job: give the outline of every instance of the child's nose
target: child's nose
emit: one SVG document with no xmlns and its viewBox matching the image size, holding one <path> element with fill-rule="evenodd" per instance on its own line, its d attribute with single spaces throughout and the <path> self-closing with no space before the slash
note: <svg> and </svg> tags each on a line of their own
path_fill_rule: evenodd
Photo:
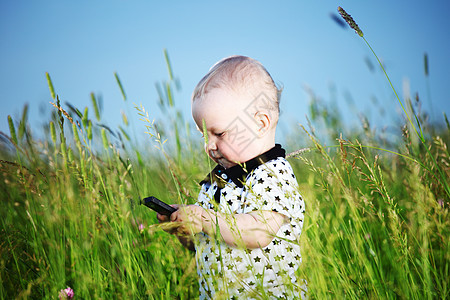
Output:
<svg viewBox="0 0 450 300">
<path fill-rule="evenodd" d="M 214 140 L 213 139 L 209 139 L 207 144 L 205 144 L 205 150 L 208 154 L 211 151 L 217 150 L 217 146 Z"/>
</svg>

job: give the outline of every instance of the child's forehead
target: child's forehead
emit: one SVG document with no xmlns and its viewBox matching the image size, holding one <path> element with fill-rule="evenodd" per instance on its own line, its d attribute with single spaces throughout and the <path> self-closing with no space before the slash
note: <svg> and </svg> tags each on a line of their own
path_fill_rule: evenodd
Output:
<svg viewBox="0 0 450 300">
<path fill-rule="evenodd" d="M 237 109 L 241 109 L 247 105 L 250 99 L 250 95 L 243 90 L 239 89 L 235 89 L 231 87 L 220 87 L 212 89 L 205 93 L 201 99 L 199 99 L 198 104 L 208 110 L 225 109 L 230 108 Z"/>
<path fill-rule="evenodd" d="M 237 118 L 240 112 L 240 109 L 233 109 L 236 107 L 232 105 L 216 105 L 212 104 L 193 111 L 193 115 L 196 122 L 197 126 L 202 128 L 205 122 L 208 128 L 216 128 L 222 127 L 226 124 L 228 124 L 233 120 Z"/>
<path fill-rule="evenodd" d="M 193 103 L 193 109 L 192 111 L 194 119 L 198 128 L 203 129 L 203 122 L 207 123 L 206 124 L 207 130 L 221 130 L 228 126 L 232 121 L 239 117 L 243 110 L 242 108 L 239 108 L 235 101 L 228 99 L 215 98 L 212 100 L 204 99 Z"/>
</svg>

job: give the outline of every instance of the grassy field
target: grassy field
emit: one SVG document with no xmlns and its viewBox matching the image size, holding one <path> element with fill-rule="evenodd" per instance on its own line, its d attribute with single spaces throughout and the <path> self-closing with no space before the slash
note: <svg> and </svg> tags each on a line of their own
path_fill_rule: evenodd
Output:
<svg viewBox="0 0 450 300">
<path fill-rule="evenodd" d="M 199 190 L 198 182 L 209 172 L 211 164 L 203 150 L 201 138 L 192 137 L 191 130 L 181 118 L 172 101 L 175 84 L 173 78 L 158 87 L 161 105 L 166 112 L 165 123 L 155 123 L 142 106 L 130 113 L 139 114 L 143 122 L 136 127 L 148 132 L 148 140 L 144 145 L 135 143 L 126 114 L 120 127 L 112 128 L 105 126 L 100 114 L 96 98 L 93 94 L 91 107 L 80 110 L 70 105 L 61 105 L 47 74 L 55 109 L 47 125 L 42 129 L 43 137 L 35 139 L 27 120 L 27 107 L 20 121 L 9 118 L 10 134 L 0 133 L 0 195 L 2 200 L 0 236 L 0 298 L 56 299 L 63 289 L 70 287 L 76 299 L 189 299 L 198 297 L 197 273 L 193 254 L 181 246 L 177 239 L 165 232 L 157 225 L 156 214 L 138 203 L 139 198 L 152 195 L 172 203 L 193 203 Z M 294 126 L 285 146 L 288 151 L 304 150 L 289 156 L 307 206 L 301 243 L 303 263 L 297 277 L 307 279 L 309 298 L 314 299 L 373 299 L 446 299 L 450 294 L 449 185 L 450 161 L 448 146 L 450 140 L 449 125 L 430 121 L 418 108 L 418 102 L 405 101 L 405 115 L 400 116 L 393 134 L 389 139 L 363 121 L 360 128 L 347 128 L 337 110 L 325 104 L 320 104 L 311 97 L 310 128 Z M 125 92 L 116 73 L 118 85 L 126 101 Z"/>
<path fill-rule="evenodd" d="M 196 268 L 193 254 L 183 248 L 176 239 L 158 228 L 155 213 L 137 203 L 140 197 L 154 195 L 170 202 L 193 203 L 199 188 L 197 183 L 209 171 L 209 163 L 200 140 L 190 136 L 175 113 L 168 113 L 172 121 L 158 129 L 141 106 L 136 111 L 142 118 L 141 128 L 149 132 L 148 144 L 156 145 L 159 149 L 145 150 L 131 141 L 126 118 L 121 128 L 113 129 L 102 126 L 95 97 L 92 98 L 92 118 L 87 107 L 83 113 L 74 108 L 63 108 L 55 96 L 55 111 L 42 139 L 34 139 L 27 123 L 26 108 L 21 121 L 10 120 L 10 135 L 2 133 L 0 191 L 2 200 L 0 241 L 0 295 L 1 299 L 22 298 L 57 298 L 61 289 L 72 288 L 76 298 L 112 298 L 189 299 L 198 295 Z M 397 298 L 416 299 L 447 298 L 449 294 L 449 198 L 447 182 L 449 171 L 449 129 L 439 125 L 421 124 L 425 145 L 404 125 L 398 124 L 398 138 L 390 142 L 379 137 L 375 131 L 366 126 L 348 133 L 347 139 L 339 138 L 339 128 L 344 128 L 339 115 L 325 106 L 311 108 L 314 112 L 310 122 L 323 130 L 334 146 L 326 146 L 318 140 L 311 129 L 295 128 L 289 141 L 303 141 L 303 145 L 288 141 L 287 151 L 307 147 L 302 154 L 290 157 L 307 205 L 305 225 L 300 243 L 304 260 L 298 277 L 307 279 L 310 298 Z M 166 143 L 160 133 L 171 131 L 173 139 Z M 165 98 L 168 109 L 175 110 Z"/>
</svg>

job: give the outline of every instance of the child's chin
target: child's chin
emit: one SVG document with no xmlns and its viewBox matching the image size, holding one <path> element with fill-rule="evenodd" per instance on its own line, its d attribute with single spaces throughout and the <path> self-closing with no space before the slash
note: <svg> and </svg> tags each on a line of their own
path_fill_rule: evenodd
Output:
<svg viewBox="0 0 450 300">
<path fill-rule="evenodd" d="M 230 162 L 224 159 L 219 159 L 215 162 L 217 163 L 226 169 L 230 168 L 236 165 L 236 163 Z"/>
</svg>

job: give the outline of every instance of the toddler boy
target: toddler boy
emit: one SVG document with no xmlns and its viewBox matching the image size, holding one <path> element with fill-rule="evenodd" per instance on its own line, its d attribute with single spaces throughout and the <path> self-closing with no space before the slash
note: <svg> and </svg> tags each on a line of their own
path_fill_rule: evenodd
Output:
<svg viewBox="0 0 450 300">
<path fill-rule="evenodd" d="M 279 115 L 279 91 L 267 70 L 256 60 L 243 56 L 234 56 L 218 61 L 198 84 L 192 96 L 192 115 L 200 131 L 204 133 L 206 152 L 217 165 L 201 184 L 201 189 L 196 205 L 174 206 L 180 208 L 170 216 L 170 221 L 179 225 L 175 233 L 183 244 L 191 249 L 195 246 L 197 267 L 200 287 L 200 299 L 221 298 L 241 299 L 282 297 L 290 299 L 304 297 L 304 284 L 295 274 L 301 262 L 299 239 L 303 223 L 304 205 L 293 170 L 285 157 L 285 151 L 275 141 L 275 133 Z M 162 222 L 168 221 L 167 217 L 158 214 L 158 219 Z"/>
</svg>

